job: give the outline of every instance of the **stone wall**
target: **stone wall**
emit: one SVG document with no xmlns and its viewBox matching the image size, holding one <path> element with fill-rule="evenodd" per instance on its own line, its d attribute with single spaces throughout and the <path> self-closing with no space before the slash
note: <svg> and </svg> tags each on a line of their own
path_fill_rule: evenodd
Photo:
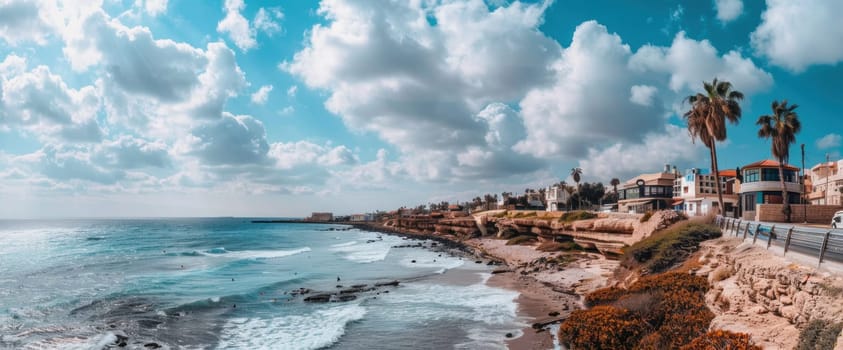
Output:
<svg viewBox="0 0 843 350">
<path fill-rule="evenodd" d="M 807 212 L 807 221 L 810 223 L 822 224 L 829 225 L 832 218 L 835 212 L 843 210 L 843 206 L 827 205 L 807 205 L 797 204 L 791 204 L 791 222 L 805 222 L 803 213 Z M 758 204 L 756 208 L 755 215 L 751 220 L 770 222 L 785 222 L 785 217 L 782 211 L 782 204 Z"/>
</svg>

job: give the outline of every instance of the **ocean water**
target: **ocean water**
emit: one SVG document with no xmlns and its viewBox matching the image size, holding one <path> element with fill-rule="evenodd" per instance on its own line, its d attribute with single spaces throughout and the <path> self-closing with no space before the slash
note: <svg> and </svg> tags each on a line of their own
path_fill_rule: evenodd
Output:
<svg viewBox="0 0 843 350">
<path fill-rule="evenodd" d="M 141 348 L 152 342 L 171 349 L 503 349 L 506 332 L 518 335 L 524 324 L 516 315 L 518 292 L 486 286 L 491 268 L 448 252 L 416 247 L 395 247 L 423 242 L 335 225 L 293 224 L 252 224 L 249 219 L 191 219 L 0 221 L 0 348 L 29 349 L 92 349 L 115 348 L 122 340 L 127 348 Z M 400 284 L 358 294 L 356 299 L 344 302 L 308 303 L 292 292 L 301 288 L 329 292 L 360 284 L 372 285 L 399 279 Z"/>
</svg>

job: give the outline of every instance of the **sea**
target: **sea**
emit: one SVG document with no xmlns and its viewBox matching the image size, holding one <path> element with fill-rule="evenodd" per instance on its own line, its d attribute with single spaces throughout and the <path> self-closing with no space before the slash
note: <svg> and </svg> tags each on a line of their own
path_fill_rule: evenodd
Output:
<svg viewBox="0 0 843 350">
<path fill-rule="evenodd" d="M 365 231 L 342 225 L 289 223 L 258 224 L 247 218 L 186 218 L 182 219 L 12 220 L 0 221 L 0 349 L 149 349 L 159 345 L 162 349 L 504 349 L 507 332 L 519 337 L 526 323 L 516 314 L 518 292 L 487 285 L 492 267 L 430 242 Z M 327 302 L 305 302 L 304 298 L 326 292 L 336 294 Z M 339 299 L 340 291 L 355 286 L 363 290 L 350 297 Z M 400 284 L 369 288 L 396 280 Z"/>
</svg>

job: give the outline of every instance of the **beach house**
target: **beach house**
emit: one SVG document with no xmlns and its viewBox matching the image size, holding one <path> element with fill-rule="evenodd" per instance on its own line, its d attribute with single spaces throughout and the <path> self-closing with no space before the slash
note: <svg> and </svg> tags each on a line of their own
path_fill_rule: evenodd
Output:
<svg viewBox="0 0 843 350">
<path fill-rule="evenodd" d="M 564 187 L 557 184 L 552 186 L 547 187 L 545 193 L 546 211 L 561 211 L 565 209 L 569 200 L 571 196 Z"/>
<path fill-rule="evenodd" d="M 689 216 L 703 216 L 708 214 L 719 205 L 716 189 L 716 179 L 709 169 L 693 168 L 685 170 L 684 175 L 675 177 L 673 191 L 673 206 L 675 210 L 682 212 Z M 723 170 L 719 171 L 721 190 L 725 208 L 723 212 L 726 216 L 736 217 L 739 200 L 738 191 L 740 186 L 736 170 Z"/>
<path fill-rule="evenodd" d="M 741 216 L 746 220 L 756 220 L 756 207 L 760 204 L 782 204 L 785 199 L 791 204 L 796 204 L 800 203 L 802 187 L 798 179 L 798 173 L 799 169 L 791 165 L 784 165 L 784 181 L 787 194 L 787 199 L 783 198 L 778 166 L 778 162 L 771 160 L 763 160 L 746 165 L 741 168 L 742 176 L 739 193 L 742 212 Z"/>
<path fill-rule="evenodd" d="M 664 169 L 660 172 L 640 175 L 632 178 L 624 182 L 618 192 L 618 212 L 643 213 L 648 211 L 666 209 L 671 208 L 673 203 L 673 196 L 674 182 L 677 176 L 670 166 L 666 164 Z"/>
</svg>

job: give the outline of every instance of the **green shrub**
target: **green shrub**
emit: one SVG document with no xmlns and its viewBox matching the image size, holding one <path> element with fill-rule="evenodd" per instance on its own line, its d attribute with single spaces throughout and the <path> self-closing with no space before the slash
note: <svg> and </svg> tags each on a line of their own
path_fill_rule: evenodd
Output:
<svg viewBox="0 0 843 350">
<path fill-rule="evenodd" d="M 835 323 L 824 320 L 813 320 L 800 332 L 799 341 L 796 350 L 817 350 L 834 349 L 839 335 L 843 327 L 843 323 Z"/>
<path fill-rule="evenodd" d="M 536 240 L 536 236 L 524 235 L 520 235 L 515 237 L 508 240 L 506 244 L 507 245 L 517 245 L 521 244 L 532 243 Z"/>
<path fill-rule="evenodd" d="M 584 211 L 580 210 L 581 211 L 573 211 L 564 213 L 563 215 L 559 217 L 558 221 L 563 222 L 569 223 L 574 221 L 592 219 L 597 217 L 597 214 L 588 211 Z"/>
<path fill-rule="evenodd" d="M 653 214 L 653 212 L 652 211 L 648 211 L 641 217 L 640 222 L 643 223 L 649 221 Z"/>
<path fill-rule="evenodd" d="M 631 268 L 641 264 L 651 272 L 662 272 L 684 261 L 694 252 L 699 249 L 699 243 L 706 240 L 721 237 L 721 231 L 717 226 L 689 222 L 681 224 L 664 231 L 656 233 L 630 247 L 624 249 L 624 257 L 621 263 L 626 267 Z"/>
</svg>

